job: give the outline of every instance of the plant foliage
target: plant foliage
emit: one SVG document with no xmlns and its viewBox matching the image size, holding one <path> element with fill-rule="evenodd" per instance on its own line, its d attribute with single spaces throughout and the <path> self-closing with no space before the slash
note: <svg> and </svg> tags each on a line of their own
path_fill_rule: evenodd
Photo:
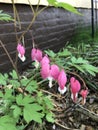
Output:
<svg viewBox="0 0 98 130">
<path fill-rule="evenodd" d="M 54 6 L 57 7 L 62 7 L 64 9 L 76 14 L 80 15 L 82 14 L 78 12 L 77 9 L 76 9 L 72 6 L 69 4 L 65 2 L 59 2 L 56 0 L 47 0 L 49 4 Z"/>
<path fill-rule="evenodd" d="M 22 128 L 23 129 L 31 122 L 36 123 L 34 122 L 42 124 L 43 122 L 43 118 L 47 120 L 49 122 L 54 122 L 54 117 L 52 112 L 53 106 L 52 101 L 51 103 L 50 97 L 43 95 L 43 93 L 42 92 L 38 90 L 38 84 L 36 80 L 31 80 L 25 77 L 21 79 L 21 84 L 22 86 L 20 88 L 20 82 L 19 82 L 15 71 L 14 70 L 8 74 L 0 74 L 0 83 L 1 87 L 0 96 L 0 129 L 4 130 L 8 128 L 8 130 L 18 130 Z"/>
<path fill-rule="evenodd" d="M 9 21 L 13 21 L 12 17 L 9 15 L 5 13 L 3 13 L 3 10 L 0 10 L 0 21 L 4 21 L 8 22 Z"/>
</svg>

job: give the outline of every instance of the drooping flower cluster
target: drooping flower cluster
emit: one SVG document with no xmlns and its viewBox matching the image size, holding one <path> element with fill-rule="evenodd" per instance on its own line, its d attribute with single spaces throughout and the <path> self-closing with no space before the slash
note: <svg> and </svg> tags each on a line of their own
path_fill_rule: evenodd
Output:
<svg viewBox="0 0 98 130">
<path fill-rule="evenodd" d="M 58 85 L 58 91 L 61 93 L 59 94 L 63 94 L 67 91 L 67 87 L 65 86 L 67 82 L 67 76 L 64 70 L 65 69 L 60 69 L 58 65 L 54 64 L 51 64 L 50 60 L 48 56 L 43 54 L 43 52 L 39 49 L 33 48 L 31 52 L 31 57 L 32 61 L 36 62 L 35 63 L 35 67 L 38 68 L 40 65 L 40 73 L 43 79 L 47 79 L 49 81 L 49 85 L 50 89 L 53 85 L 52 84 L 53 80 L 57 81 Z M 82 90 L 81 89 L 81 85 L 79 81 L 74 77 L 71 77 L 70 80 L 70 85 L 71 97 L 73 101 L 73 102 L 77 102 L 79 92 L 83 99 L 82 105 L 83 103 L 83 106 L 86 102 L 86 98 L 88 94 L 88 89 L 86 89 Z M 25 48 L 20 44 L 18 44 L 17 49 L 19 58 L 23 61 L 25 61 Z M 80 90 L 82 91 L 80 92 Z"/>
<path fill-rule="evenodd" d="M 54 64 L 51 65 L 49 57 L 46 55 L 43 56 L 42 54 L 43 54 L 41 50 L 33 48 L 31 52 L 31 57 L 33 61 L 37 62 L 38 65 L 37 68 L 40 64 L 41 69 L 40 70 L 41 75 L 43 79 L 48 79 L 49 81 L 49 85 L 50 89 L 53 85 L 52 86 L 52 81 L 55 80 L 58 82 L 59 88 L 58 86 L 58 91 L 62 94 L 64 94 L 66 92 L 66 88 L 65 86 L 67 81 L 67 77 L 65 71 L 62 69 L 61 71 L 60 68 L 59 69 L 58 65 Z"/>
</svg>

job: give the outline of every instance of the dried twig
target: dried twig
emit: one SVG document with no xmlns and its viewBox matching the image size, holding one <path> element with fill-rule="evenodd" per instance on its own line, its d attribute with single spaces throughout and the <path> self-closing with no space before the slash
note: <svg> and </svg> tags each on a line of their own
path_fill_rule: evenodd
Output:
<svg viewBox="0 0 98 130">
<path fill-rule="evenodd" d="M 66 130 L 80 130 L 78 129 L 70 128 L 63 125 L 56 121 L 55 124 L 65 129 Z"/>
<path fill-rule="evenodd" d="M 92 112 L 80 105 L 76 105 L 78 106 L 74 109 L 77 111 L 87 116 L 88 117 L 89 117 L 94 121 L 98 122 L 98 114 L 96 114 L 93 112 Z"/>
</svg>

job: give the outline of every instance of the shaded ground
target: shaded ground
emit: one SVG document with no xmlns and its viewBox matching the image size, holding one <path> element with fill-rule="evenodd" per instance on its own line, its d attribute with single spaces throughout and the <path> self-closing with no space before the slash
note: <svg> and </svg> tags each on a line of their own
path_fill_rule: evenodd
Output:
<svg viewBox="0 0 98 130">
<path fill-rule="evenodd" d="M 53 101 L 54 107 L 53 113 L 55 114 L 56 122 L 53 124 L 49 123 L 45 121 L 44 124 L 44 126 L 46 127 L 42 128 L 39 126 L 35 128 L 37 129 L 32 129 L 32 122 L 28 128 L 24 130 L 98 130 L 98 92 L 92 92 L 90 89 L 89 92 L 86 103 L 83 107 L 82 103 L 82 99 L 79 94 L 79 97 L 77 101 L 77 103 L 73 103 L 73 101 L 71 100 L 69 88 L 68 89 L 66 94 L 62 95 L 59 94 L 57 89 L 58 87 L 56 83 L 54 83 L 54 85 L 51 89 L 48 87 L 48 83 L 45 82 L 43 86 L 40 86 L 41 89 L 39 90 L 42 91 L 44 94 L 49 95 L 50 95 Z M 43 87 L 44 86 L 46 87 Z"/>
<path fill-rule="evenodd" d="M 77 104 L 72 103 L 72 101 L 65 96 L 58 98 L 58 102 L 57 100 L 55 100 L 55 104 L 57 105 L 55 108 L 54 114 L 55 112 L 56 118 L 58 123 L 55 124 L 55 130 L 63 130 L 67 129 L 65 130 L 98 130 L 98 94 L 89 94 L 89 96 L 88 96 L 86 104 L 83 107 L 81 104 L 81 98 L 79 98 L 79 100 Z M 51 127 L 51 130 L 54 130 L 52 127 L 54 126 L 50 126 L 49 128 L 48 126 L 48 130 L 50 130 Z"/>
<path fill-rule="evenodd" d="M 83 107 L 81 104 L 82 99 L 80 98 L 78 99 L 78 103 L 74 104 L 70 98 L 70 95 L 64 94 L 66 95 L 62 96 L 58 93 L 53 93 L 55 92 L 54 87 L 50 90 L 51 91 L 42 89 L 41 91 L 42 91 L 46 94 L 47 94 L 51 95 L 53 100 L 55 109 L 54 108 L 53 112 L 55 115 L 56 119 L 56 123 L 53 124 L 49 123 L 44 123 L 46 130 L 98 130 L 98 94 L 89 94 L 87 100 L 86 104 Z M 41 130 L 43 129 L 39 129 L 37 130 Z M 28 129 L 31 130 L 33 129 Z"/>
</svg>

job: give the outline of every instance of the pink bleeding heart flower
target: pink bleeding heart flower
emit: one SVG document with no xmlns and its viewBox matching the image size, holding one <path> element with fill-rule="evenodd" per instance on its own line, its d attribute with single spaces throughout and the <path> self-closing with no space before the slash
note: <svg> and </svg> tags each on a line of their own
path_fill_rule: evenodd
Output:
<svg viewBox="0 0 98 130">
<path fill-rule="evenodd" d="M 23 46 L 19 43 L 17 46 L 18 56 L 24 63 L 25 59 L 26 59 L 24 55 L 25 55 L 25 50 L 24 46 Z"/>
<path fill-rule="evenodd" d="M 32 61 L 35 61 L 35 67 L 38 68 L 39 66 L 39 64 L 42 59 L 42 51 L 38 49 L 34 48 L 33 48 L 31 52 L 31 55 Z"/>
<path fill-rule="evenodd" d="M 58 86 L 58 91 L 62 94 L 64 94 L 66 91 L 67 90 L 65 86 L 67 81 L 67 77 L 63 69 L 62 69 L 60 73 L 59 72 L 58 80 L 59 88 Z"/>
<path fill-rule="evenodd" d="M 60 72 L 59 68 L 56 64 L 52 64 L 54 65 L 51 65 L 51 69 L 50 73 L 52 77 L 56 80 L 57 80 Z"/>
<path fill-rule="evenodd" d="M 42 59 L 40 63 L 42 67 L 44 64 L 49 64 L 50 62 L 50 60 L 48 56 L 46 54 Z"/>
<path fill-rule="evenodd" d="M 46 63 L 42 65 L 41 70 L 41 75 L 43 79 L 45 79 L 49 77 L 50 66 L 51 65 Z"/>
<path fill-rule="evenodd" d="M 77 80 L 73 77 L 71 77 L 70 81 L 71 93 L 71 97 L 74 102 L 78 101 L 77 100 L 78 94 L 80 90 L 81 86 L 78 80 Z"/>
<path fill-rule="evenodd" d="M 53 87 L 52 82 L 54 78 L 56 80 L 59 74 L 59 67 L 56 65 L 55 64 L 50 66 L 51 65 L 47 63 L 43 63 L 45 64 L 42 64 L 41 73 L 42 78 L 44 79 L 48 79 L 49 81 L 49 86 L 51 89 L 52 85 Z"/>
<path fill-rule="evenodd" d="M 88 89 L 84 90 L 81 90 L 80 94 L 82 95 L 83 100 L 82 104 L 84 105 L 86 103 L 86 99 L 88 94 Z"/>
</svg>

